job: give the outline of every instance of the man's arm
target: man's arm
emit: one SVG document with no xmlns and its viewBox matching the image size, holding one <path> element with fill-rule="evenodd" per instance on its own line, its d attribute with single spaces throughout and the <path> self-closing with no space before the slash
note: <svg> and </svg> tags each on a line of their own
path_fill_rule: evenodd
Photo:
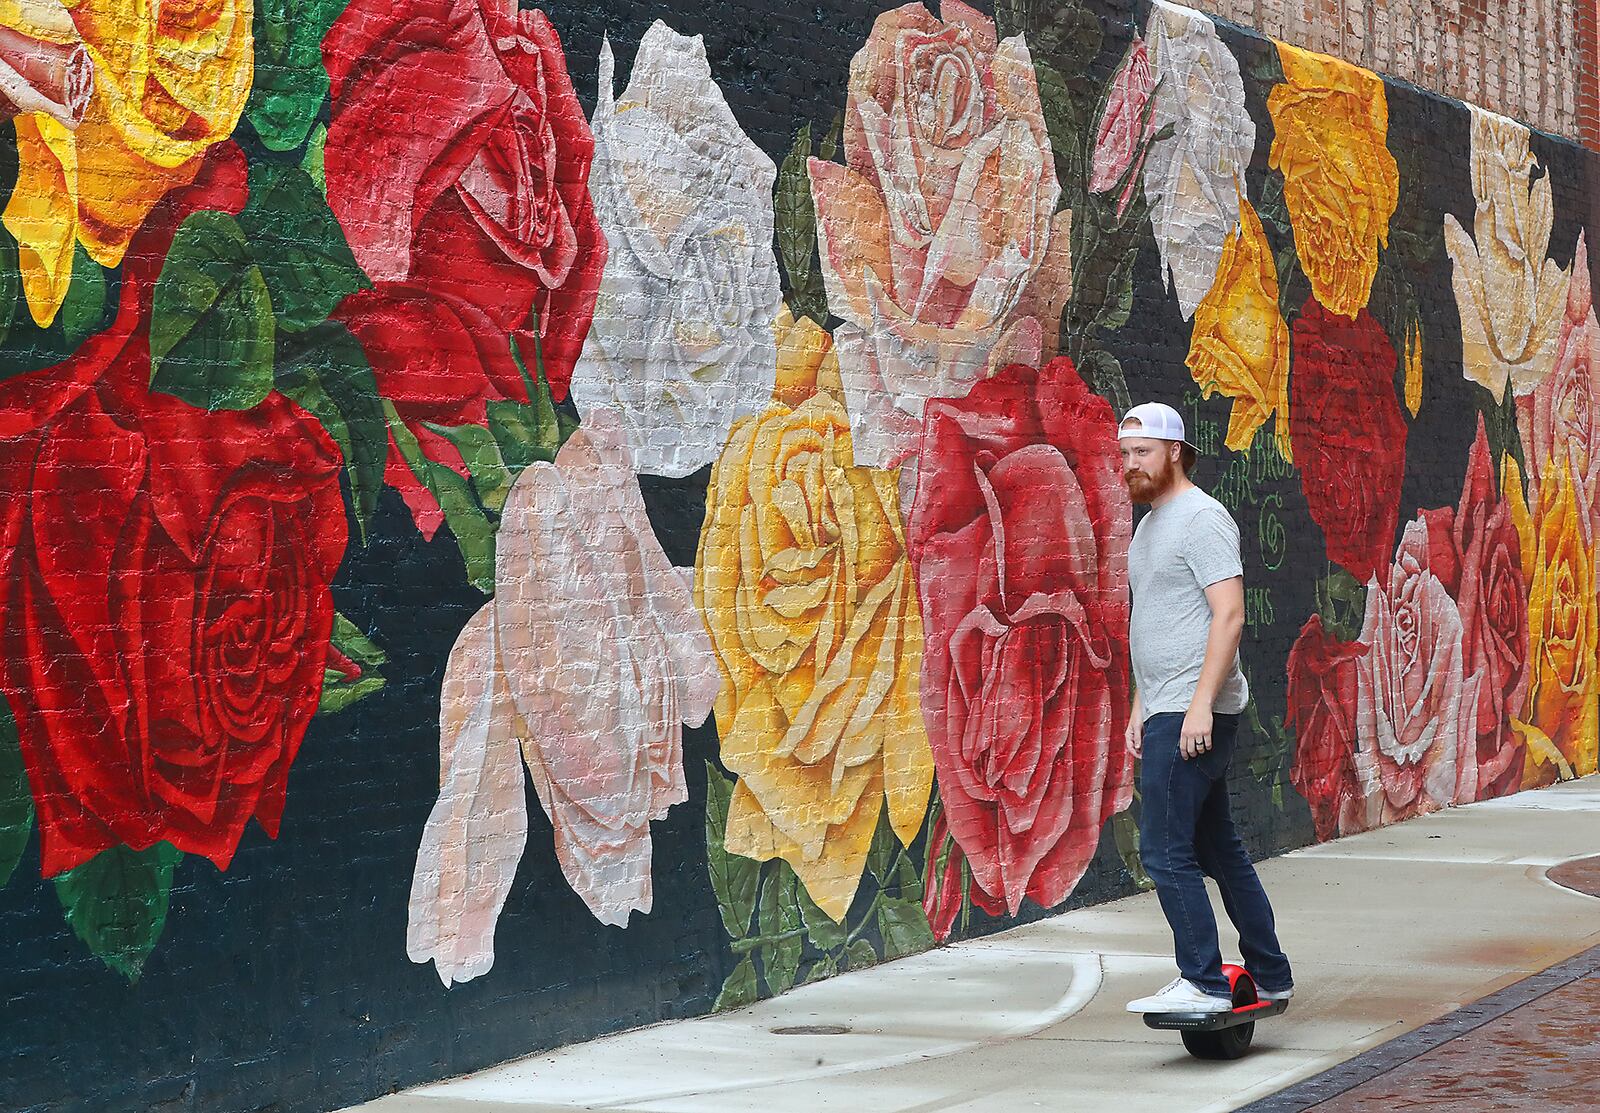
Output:
<svg viewBox="0 0 1600 1113">
<path fill-rule="evenodd" d="M 1217 694 L 1230 672 L 1238 651 L 1245 622 L 1243 577 L 1234 577 L 1211 585 L 1204 590 L 1212 615 L 1204 660 L 1194 699 L 1208 710 L 1212 708 Z"/>
<path fill-rule="evenodd" d="M 1232 577 L 1205 587 L 1205 593 L 1212 615 L 1201 673 L 1193 700 L 1184 722 L 1180 738 L 1180 749 L 1184 757 L 1193 757 L 1209 749 L 1212 735 L 1214 701 L 1219 690 L 1232 668 L 1242 636 L 1245 615 L 1243 577 Z"/>
<path fill-rule="evenodd" d="M 1136 758 L 1142 757 L 1142 725 L 1143 717 L 1141 696 L 1135 689 L 1128 725 L 1124 736 L 1132 755 Z"/>
</svg>

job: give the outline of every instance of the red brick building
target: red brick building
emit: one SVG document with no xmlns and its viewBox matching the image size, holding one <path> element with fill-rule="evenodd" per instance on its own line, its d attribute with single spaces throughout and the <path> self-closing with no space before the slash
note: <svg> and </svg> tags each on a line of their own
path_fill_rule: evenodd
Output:
<svg viewBox="0 0 1600 1113">
<path fill-rule="evenodd" d="M 1213 0 L 1199 6 L 1283 41 L 1328 53 L 1430 90 L 1483 106 L 1600 150 L 1600 40 L 1597 36 L 1597 0 Z"/>
</svg>

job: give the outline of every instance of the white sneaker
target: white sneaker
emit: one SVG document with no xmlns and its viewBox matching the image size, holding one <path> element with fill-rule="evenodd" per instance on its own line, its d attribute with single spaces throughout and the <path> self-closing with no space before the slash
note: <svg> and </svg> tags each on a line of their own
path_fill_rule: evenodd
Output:
<svg viewBox="0 0 1600 1113">
<path fill-rule="evenodd" d="M 1197 986 L 1180 976 L 1176 978 L 1156 994 L 1127 1003 L 1127 1011 L 1135 1013 L 1218 1013 L 1231 1011 L 1233 1006 L 1230 999 L 1206 993 Z"/>
<path fill-rule="evenodd" d="M 1257 987 L 1257 1000 L 1264 1002 L 1272 1002 L 1291 999 L 1294 993 L 1292 986 L 1283 990 L 1271 991 Z"/>
</svg>

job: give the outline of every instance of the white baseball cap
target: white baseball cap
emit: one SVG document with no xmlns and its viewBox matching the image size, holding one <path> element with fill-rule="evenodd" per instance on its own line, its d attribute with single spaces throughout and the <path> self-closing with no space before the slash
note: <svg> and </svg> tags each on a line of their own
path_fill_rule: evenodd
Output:
<svg viewBox="0 0 1600 1113">
<path fill-rule="evenodd" d="M 1125 414 L 1119 427 L 1119 439 L 1141 437 L 1162 440 L 1182 442 L 1198 454 L 1198 448 L 1186 439 L 1186 432 L 1182 417 L 1175 409 L 1163 403 L 1147 402 L 1133 407 Z M 1127 427 L 1130 421 L 1138 422 L 1137 427 Z"/>
</svg>

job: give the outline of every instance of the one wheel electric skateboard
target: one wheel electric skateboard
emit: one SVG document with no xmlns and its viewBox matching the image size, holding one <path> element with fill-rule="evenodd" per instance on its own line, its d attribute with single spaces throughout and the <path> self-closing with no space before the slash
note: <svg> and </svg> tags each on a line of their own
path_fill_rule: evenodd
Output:
<svg viewBox="0 0 1600 1113">
<path fill-rule="evenodd" d="M 1231 985 L 1233 1006 L 1232 1011 L 1216 1013 L 1146 1013 L 1143 1020 L 1151 1029 L 1179 1031 L 1188 1052 L 1197 1058 L 1215 1060 L 1232 1060 L 1242 1057 L 1251 1045 L 1256 1021 L 1281 1014 L 1287 1009 L 1288 1000 L 1259 1001 L 1253 979 L 1241 966 L 1224 964 L 1223 971 Z"/>
</svg>

